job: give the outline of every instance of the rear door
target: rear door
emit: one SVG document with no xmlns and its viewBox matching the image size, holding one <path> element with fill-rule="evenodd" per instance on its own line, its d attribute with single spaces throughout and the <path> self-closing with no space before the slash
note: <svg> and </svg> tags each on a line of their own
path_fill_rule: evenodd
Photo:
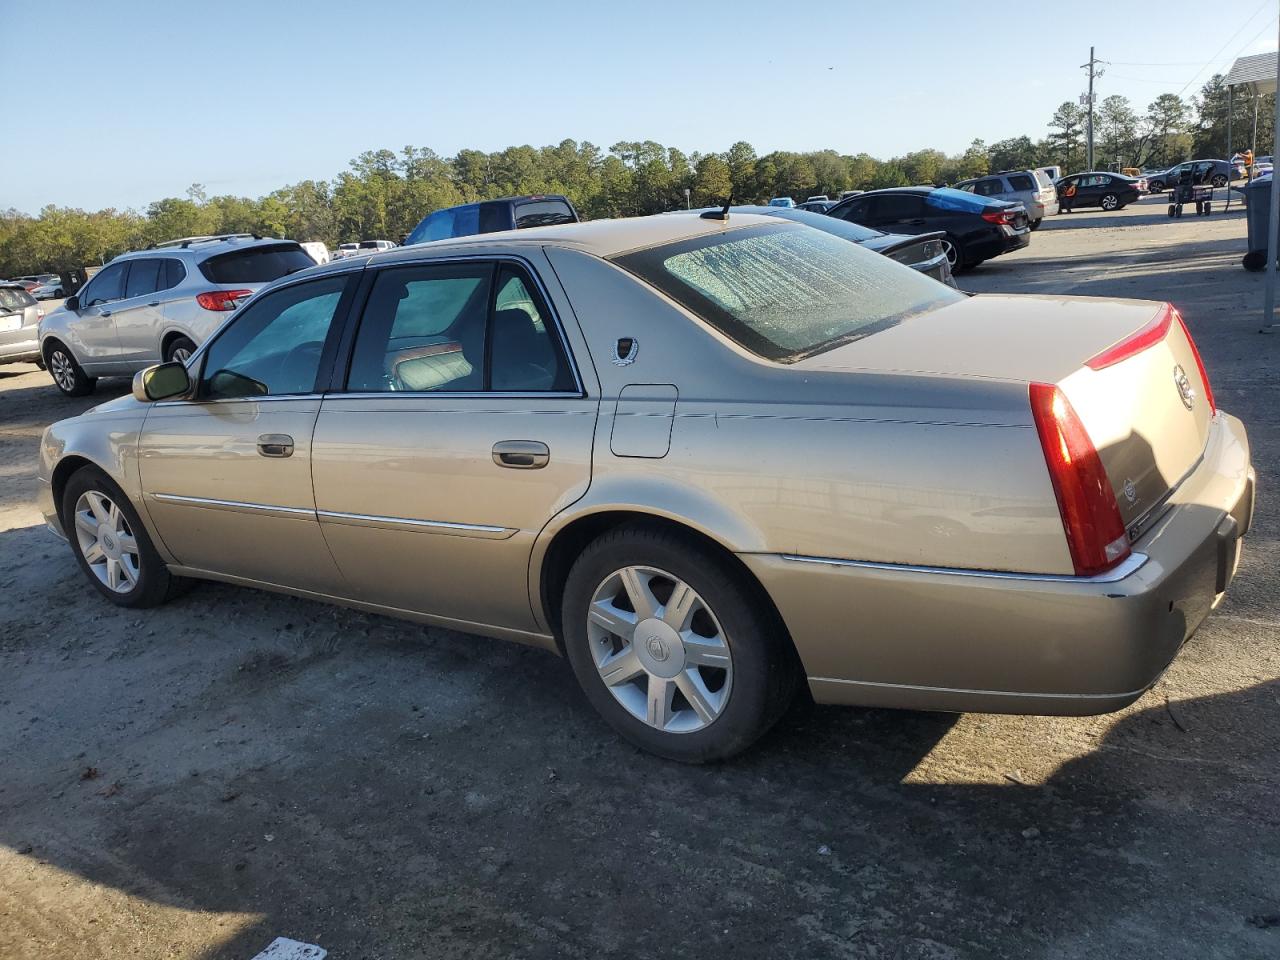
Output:
<svg viewBox="0 0 1280 960">
<path fill-rule="evenodd" d="M 891 233 L 916 234 L 937 229 L 928 225 L 924 200 L 919 194 L 880 194 L 872 198 L 869 224 Z"/>
<path fill-rule="evenodd" d="M 326 395 L 315 431 L 313 477 L 318 514 L 327 542 L 353 595 L 374 603 L 446 618 L 459 624 L 477 623 L 517 631 L 538 631 L 529 598 L 529 559 L 536 535 L 555 514 L 582 496 L 588 488 L 598 401 L 583 390 L 558 318 L 566 308 L 554 303 L 529 262 L 481 258 L 382 268 L 374 273 L 351 351 L 345 390 Z"/>
<path fill-rule="evenodd" d="M 117 335 L 120 345 L 120 360 L 139 368 L 161 360 L 159 345 L 164 313 L 156 292 L 163 280 L 164 261 L 158 257 L 143 257 L 130 260 L 123 299 L 115 306 L 114 313 Z"/>
</svg>

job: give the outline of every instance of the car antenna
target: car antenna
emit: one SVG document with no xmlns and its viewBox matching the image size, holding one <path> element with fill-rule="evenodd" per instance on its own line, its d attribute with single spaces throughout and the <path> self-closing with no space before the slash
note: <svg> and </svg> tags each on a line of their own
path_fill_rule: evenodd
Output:
<svg viewBox="0 0 1280 960">
<path fill-rule="evenodd" d="M 732 193 L 730 193 L 722 209 L 717 211 L 713 210 L 704 212 L 699 216 L 704 219 L 718 220 L 727 221 L 729 217 L 729 211 L 733 200 Z"/>
</svg>

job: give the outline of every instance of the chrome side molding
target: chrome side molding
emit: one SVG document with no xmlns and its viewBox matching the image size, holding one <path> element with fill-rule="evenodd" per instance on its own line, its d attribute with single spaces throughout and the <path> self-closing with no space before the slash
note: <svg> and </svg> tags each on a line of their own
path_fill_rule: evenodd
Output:
<svg viewBox="0 0 1280 960">
<path fill-rule="evenodd" d="M 1148 561 L 1147 555 L 1135 552 L 1113 569 L 1094 576 L 1080 576 L 1060 574 L 1045 574 L 939 567 L 827 558 L 785 554 L 780 555 L 784 561 L 894 572 L 1040 582 L 1052 582 L 1102 584 L 1120 581 L 1132 575 Z"/>
</svg>

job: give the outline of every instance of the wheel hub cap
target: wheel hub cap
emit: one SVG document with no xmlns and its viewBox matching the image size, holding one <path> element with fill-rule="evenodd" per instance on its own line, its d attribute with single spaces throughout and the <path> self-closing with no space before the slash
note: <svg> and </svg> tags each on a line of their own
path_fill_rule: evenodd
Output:
<svg viewBox="0 0 1280 960">
<path fill-rule="evenodd" d="M 628 712 L 650 726 L 671 733 L 693 732 L 704 728 L 722 714 L 731 693 L 733 669 L 732 650 L 716 616 L 702 598 L 682 580 L 657 568 L 635 566 L 619 570 L 603 580 L 592 598 L 587 623 L 591 657 L 607 689 Z"/>
</svg>

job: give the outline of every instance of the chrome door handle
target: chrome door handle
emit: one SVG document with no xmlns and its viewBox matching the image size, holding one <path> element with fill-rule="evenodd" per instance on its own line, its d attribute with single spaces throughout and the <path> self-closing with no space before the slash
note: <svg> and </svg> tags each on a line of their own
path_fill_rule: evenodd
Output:
<svg viewBox="0 0 1280 960">
<path fill-rule="evenodd" d="M 102 317 L 108 317 L 112 316 L 112 311 L 108 310 L 102 310 L 99 315 Z"/>
<path fill-rule="evenodd" d="M 546 466 L 549 461 L 549 448 L 545 443 L 525 440 L 510 440 L 495 443 L 492 449 L 493 460 L 498 466 L 521 469 L 537 469 Z"/>
<path fill-rule="evenodd" d="M 258 452 L 264 457 L 281 458 L 290 457 L 294 451 L 294 437 L 284 434 L 264 434 L 259 437 L 257 443 Z"/>
</svg>

